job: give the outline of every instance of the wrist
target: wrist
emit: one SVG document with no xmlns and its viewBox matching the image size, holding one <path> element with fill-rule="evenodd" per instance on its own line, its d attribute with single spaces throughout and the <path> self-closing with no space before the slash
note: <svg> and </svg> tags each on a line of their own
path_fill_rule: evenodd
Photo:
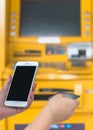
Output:
<svg viewBox="0 0 93 130">
<path fill-rule="evenodd" d="M 52 123 L 53 117 L 52 119 L 52 114 L 47 105 L 42 109 L 42 110 L 34 121 L 29 125 L 28 124 L 28 128 L 27 126 L 25 130 L 29 130 L 33 129 L 35 130 L 39 129 L 37 130 L 47 130 L 51 127 L 50 126 Z"/>
<path fill-rule="evenodd" d="M 46 113 L 46 117 L 47 115 L 49 122 L 50 120 L 50 126 L 52 124 L 54 119 L 53 120 L 54 116 L 54 113 L 49 105 L 47 104 L 43 110 L 44 110 L 44 113 Z"/>
</svg>

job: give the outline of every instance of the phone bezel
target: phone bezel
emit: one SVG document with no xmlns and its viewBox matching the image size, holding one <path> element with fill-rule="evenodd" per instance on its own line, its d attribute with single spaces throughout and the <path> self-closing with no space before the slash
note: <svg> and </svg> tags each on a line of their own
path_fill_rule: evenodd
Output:
<svg viewBox="0 0 93 130">
<path fill-rule="evenodd" d="M 30 90 L 32 90 L 32 86 L 35 78 L 38 66 L 38 62 L 34 61 L 24 61 L 26 62 L 22 61 L 20 61 L 16 63 L 14 69 L 13 78 L 15 73 L 16 67 L 20 66 L 24 67 L 22 66 L 36 66 L 35 72 L 33 78 L 32 83 L 30 87 Z M 27 101 L 15 101 L 7 100 L 7 97 L 12 83 L 11 83 L 7 92 L 6 98 L 4 104 L 4 105 L 10 107 L 27 107 L 28 103 Z M 29 94 L 28 95 L 29 97 Z M 27 97 L 27 99 L 28 99 L 28 98 Z"/>
</svg>

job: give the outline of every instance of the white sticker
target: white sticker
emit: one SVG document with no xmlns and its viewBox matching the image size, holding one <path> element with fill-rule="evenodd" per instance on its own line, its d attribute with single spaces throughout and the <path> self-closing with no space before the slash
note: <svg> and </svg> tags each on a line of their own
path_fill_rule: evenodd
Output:
<svg viewBox="0 0 93 130">
<path fill-rule="evenodd" d="M 50 44 L 54 43 L 52 44 L 59 43 L 60 43 L 60 38 L 58 37 L 39 37 L 38 39 L 38 43 L 42 44 L 46 44 L 44 43 L 48 44 L 52 43 Z"/>
</svg>

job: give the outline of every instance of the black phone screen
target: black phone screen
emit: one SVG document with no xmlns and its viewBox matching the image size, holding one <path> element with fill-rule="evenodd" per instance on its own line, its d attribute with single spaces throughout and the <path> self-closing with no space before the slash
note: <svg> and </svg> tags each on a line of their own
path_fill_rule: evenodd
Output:
<svg viewBox="0 0 93 130">
<path fill-rule="evenodd" d="M 13 101 L 27 101 L 28 95 L 31 88 L 32 83 L 34 75 L 36 68 L 36 66 L 17 66 L 15 70 L 15 71 L 12 82 L 10 88 L 8 95 L 6 100 Z"/>
</svg>

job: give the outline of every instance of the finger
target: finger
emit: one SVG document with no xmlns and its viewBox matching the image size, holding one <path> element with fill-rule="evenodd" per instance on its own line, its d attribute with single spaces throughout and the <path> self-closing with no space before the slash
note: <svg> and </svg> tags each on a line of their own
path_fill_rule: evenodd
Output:
<svg viewBox="0 0 93 130">
<path fill-rule="evenodd" d="M 34 99 L 34 94 L 32 97 L 28 99 L 28 106 L 26 107 L 30 107 Z"/>
<path fill-rule="evenodd" d="M 3 88 L 3 89 L 7 90 L 12 80 L 12 78 L 13 77 L 9 76 Z"/>
<path fill-rule="evenodd" d="M 12 80 L 11 76 L 10 75 L 6 82 L 1 91 L 0 92 L 1 96 L 0 94 L 0 97 L 2 101 L 5 100 L 6 94 L 8 90 L 8 88 Z"/>
<path fill-rule="evenodd" d="M 50 99 L 55 97 L 55 96 L 59 97 L 57 98 L 64 97 L 64 95 L 60 93 L 57 93 L 53 95 L 48 97 L 48 100 L 50 100 Z"/>
<path fill-rule="evenodd" d="M 78 106 L 80 103 L 78 100 L 75 100 L 76 105 Z"/>
<path fill-rule="evenodd" d="M 33 91 L 28 99 L 28 106 L 26 107 L 29 107 L 32 103 L 34 99 L 34 94 Z"/>
<path fill-rule="evenodd" d="M 59 96 L 64 97 L 66 96 L 62 93 L 58 92 L 56 95 Z"/>
<path fill-rule="evenodd" d="M 35 82 L 32 87 L 32 91 L 35 91 L 36 87 L 36 86 Z"/>
<path fill-rule="evenodd" d="M 32 91 L 31 90 L 28 97 L 30 97 L 28 99 L 32 97 L 34 92 Z"/>
</svg>

